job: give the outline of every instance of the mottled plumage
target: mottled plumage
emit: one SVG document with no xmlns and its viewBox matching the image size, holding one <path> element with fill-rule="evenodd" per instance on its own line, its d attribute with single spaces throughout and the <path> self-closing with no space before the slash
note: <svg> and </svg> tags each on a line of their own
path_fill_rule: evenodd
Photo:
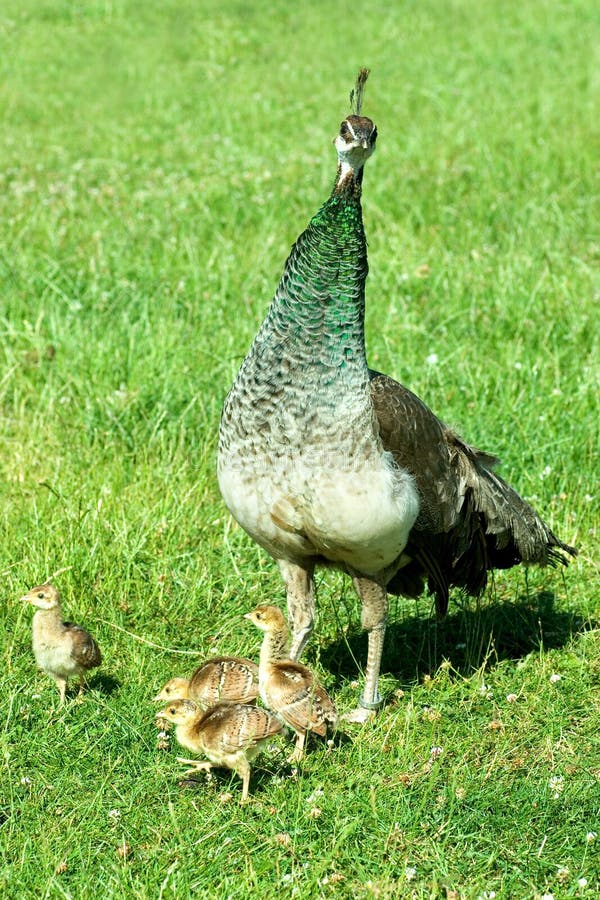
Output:
<svg viewBox="0 0 600 900">
<path fill-rule="evenodd" d="M 335 142 L 339 169 L 331 195 L 293 246 L 270 308 L 224 403 L 219 440 L 218 479 L 225 502 L 242 527 L 278 561 L 285 582 L 293 638 L 291 657 L 297 660 L 312 629 L 314 614 L 314 568 L 319 562 L 337 566 L 351 575 L 362 603 L 362 624 L 370 636 L 364 693 L 355 718 L 361 720 L 381 703 L 377 687 L 390 592 L 416 596 L 428 583 L 441 614 L 446 611 L 449 587 L 456 585 L 475 595 L 484 589 L 489 569 L 524 563 L 553 564 L 576 552 L 562 542 L 513 489 L 492 471 L 496 459 L 463 443 L 412 393 L 393 380 L 368 369 L 364 338 L 364 312 L 367 251 L 361 211 L 362 167 L 375 148 L 376 130 L 371 120 L 354 114 L 343 121 Z"/>
<path fill-rule="evenodd" d="M 60 703 L 64 702 L 69 677 L 78 676 L 80 684 L 79 695 L 83 693 L 86 672 L 101 665 L 102 659 L 100 648 L 92 636 L 83 628 L 75 624 L 63 621 L 59 593 L 52 584 L 44 584 L 34 588 L 20 599 L 38 608 L 32 619 L 32 644 L 35 658 L 39 667 L 55 681 L 60 693 Z"/>
<path fill-rule="evenodd" d="M 258 697 L 258 666 L 251 660 L 245 658 L 224 656 L 209 659 L 198 668 L 189 679 L 176 677 L 168 681 L 154 700 L 164 702 L 174 699 L 191 699 L 204 710 L 221 701 L 244 703 L 250 703 Z"/>
<path fill-rule="evenodd" d="M 282 730 L 280 722 L 267 711 L 261 708 L 244 704 L 221 702 L 204 712 L 192 700 L 177 699 L 171 701 L 156 717 L 176 724 L 175 735 L 180 745 L 193 752 L 204 754 L 209 761 L 200 761 L 178 758 L 179 762 L 192 766 L 190 772 L 208 770 L 213 766 L 227 768 L 236 772 L 243 779 L 242 802 L 247 799 L 250 775 L 250 762 L 260 751 L 266 742 Z"/>
<path fill-rule="evenodd" d="M 312 731 L 324 738 L 328 729 L 336 726 L 337 713 L 334 703 L 309 668 L 288 658 L 289 632 L 284 616 L 278 608 L 268 605 L 262 605 L 244 616 L 265 633 L 260 653 L 259 674 L 259 686 L 261 698 L 265 705 L 297 734 L 296 746 L 291 759 L 297 761 L 302 758 L 307 733 Z"/>
</svg>

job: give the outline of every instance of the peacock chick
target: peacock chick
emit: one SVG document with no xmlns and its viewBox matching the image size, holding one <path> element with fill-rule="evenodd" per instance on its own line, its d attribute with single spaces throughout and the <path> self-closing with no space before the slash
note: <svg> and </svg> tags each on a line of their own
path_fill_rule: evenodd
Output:
<svg viewBox="0 0 600 900">
<path fill-rule="evenodd" d="M 55 681 L 60 693 L 60 704 L 64 702 L 69 677 L 77 676 L 79 680 L 79 696 L 83 694 L 86 672 L 101 665 L 102 659 L 100 648 L 94 638 L 83 628 L 77 625 L 63 620 L 59 592 L 53 584 L 44 584 L 31 589 L 21 600 L 37 607 L 32 622 L 32 644 L 36 662 L 41 669 Z"/>
<path fill-rule="evenodd" d="M 247 801 L 251 770 L 250 763 L 269 739 L 281 732 L 282 724 L 265 709 L 240 703 L 220 702 L 204 712 L 194 701 L 187 699 L 174 699 L 157 714 L 157 718 L 174 723 L 176 739 L 183 748 L 207 756 L 207 760 L 192 760 L 178 757 L 178 762 L 193 766 L 185 772 L 207 771 L 214 767 L 223 767 L 236 772 L 242 779 L 242 802 Z"/>
<path fill-rule="evenodd" d="M 168 702 L 173 699 L 188 699 L 194 701 L 201 709 L 206 709 L 222 701 L 238 703 L 251 703 L 258 697 L 258 666 L 251 660 L 245 658 L 221 656 L 209 659 L 193 673 L 190 679 L 175 677 L 167 682 L 153 701 Z"/>
<path fill-rule="evenodd" d="M 289 762 L 296 762 L 303 758 L 307 733 L 313 731 L 324 738 L 329 727 L 335 728 L 337 721 L 337 713 L 334 703 L 309 668 L 288 658 L 289 652 L 290 635 L 286 621 L 282 613 L 276 606 L 261 605 L 244 616 L 264 633 L 259 662 L 259 691 L 264 704 L 296 733 L 296 745 Z"/>
</svg>

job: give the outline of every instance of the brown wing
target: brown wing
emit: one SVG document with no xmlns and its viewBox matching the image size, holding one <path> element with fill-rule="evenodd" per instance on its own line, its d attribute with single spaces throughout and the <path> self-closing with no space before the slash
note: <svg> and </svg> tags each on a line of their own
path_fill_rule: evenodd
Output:
<svg viewBox="0 0 600 900">
<path fill-rule="evenodd" d="M 258 667 L 253 661 L 244 658 L 230 657 L 216 657 L 207 661 L 193 673 L 189 686 L 189 696 L 197 701 L 203 706 L 212 706 L 220 701 L 226 701 L 246 703 L 255 700 L 258 695 Z"/>
<path fill-rule="evenodd" d="M 102 657 L 100 649 L 94 638 L 83 628 L 75 624 L 68 622 L 64 622 L 63 625 L 69 637 L 71 644 L 71 656 L 82 669 L 88 670 L 99 666 L 102 661 Z"/>
<path fill-rule="evenodd" d="M 421 508 L 406 549 L 413 561 L 393 578 L 388 586 L 390 593 L 405 593 L 414 596 L 425 578 L 436 597 L 438 611 L 443 614 L 447 607 L 449 586 L 460 586 L 476 596 L 485 588 L 488 569 L 510 567 L 521 562 L 545 564 L 567 563 L 564 554 L 575 555 L 576 551 L 559 540 L 535 512 L 492 468 L 499 462 L 495 457 L 468 445 L 442 423 L 416 395 L 387 376 L 371 372 L 371 393 L 383 443 L 400 465 L 414 476 L 418 488 Z"/>
<path fill-rule="evenodd" d="M 337 712 L 333 702 L 325 690 L 318 682 L 310 670 L 301 664 L 285 660 L 279 660 L 270 664 L 265 690 L 265 698 L 268 706 L 297 732 L 313 731 L 322 736 L 326 734 L 328 725 L 335 726 L 337 719 Z"/>
<path fill-rule="evenodd" d="M 203 745 L 208 752 L 219 753 L 234 753 L 251 748 L 277 734 L 283 729 L 281 723 L 265 709 L 244 704 L 222 702 L 207 711 L 199 722 L 198 731 Z"/>
</svg>

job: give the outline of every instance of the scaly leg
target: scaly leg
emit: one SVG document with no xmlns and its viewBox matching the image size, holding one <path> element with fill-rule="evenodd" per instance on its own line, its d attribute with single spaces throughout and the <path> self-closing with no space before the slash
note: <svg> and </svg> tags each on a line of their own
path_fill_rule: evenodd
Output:
<svg viewBox="0 0 600 900">
<path fill-rule="evenodd" d="M 368 654 L 363 693 L 359 700 L 360 707 L 343 717 L 347 721 L 361 723 L 367 721 L 384 704 L 378 690 L 378 682 L 387 620 L 388 602 L 385 585 L 369 577 L 355 574 L 352 579 L 362 604 L 361 625 L 368 633 Z"/>
<path fill-rule="evenodd" d="M 288 613 L 292 632 L 292 643 L 289 656 L 293 660 L 298 660 L 312 632 L 314 621 L 315 595 L 313 575 L 314 571 L 314 563 L 308 559 L 303 566 L 283 560 L 278 560 L 279 567 L 286 586 L 287 596 Z"/>
</svg>

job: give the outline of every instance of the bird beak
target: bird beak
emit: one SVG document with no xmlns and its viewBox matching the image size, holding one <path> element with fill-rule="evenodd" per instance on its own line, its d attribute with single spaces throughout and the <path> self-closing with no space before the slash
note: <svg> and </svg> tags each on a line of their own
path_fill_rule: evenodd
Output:
<svg viewBox="0 0 600 900">
<path fill-rule="evenodd" d="M 159 694 L 155 696 L 152 698 L 152 702 L 162 702 L 164 699 L 160 692 Z"/>
<path fill-rule="evenodd" d="M 243 614 L 243 618 L 247 619 L 251 621 L 252 621 L 252 613 L 245 613 L 247 614 Z"/>
<path fill-rule="evenodd" d="M 21 597 L 19 602 L 32 603 L 32 599 L 29 594 Z"/>
<path fill-rule="evenodd" d="M 367 140 L 365 138 L 361 143 L 362 150 L 363 149 L 368 149 L 369 145 Z"/>
</svg>

